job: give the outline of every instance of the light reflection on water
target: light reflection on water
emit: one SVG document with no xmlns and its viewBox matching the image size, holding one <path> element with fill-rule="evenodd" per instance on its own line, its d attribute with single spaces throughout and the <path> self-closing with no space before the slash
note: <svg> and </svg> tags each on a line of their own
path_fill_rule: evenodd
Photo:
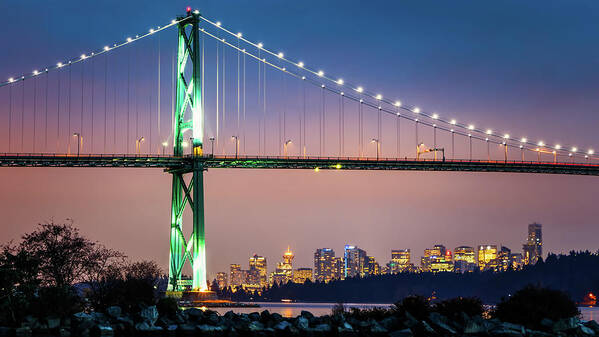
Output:
<svg viewBox="0 0 599 337">
<path fill-rule="evenodd" d="M 261 307 L 257 308 L 253 307 L 247 308 L 208 308 L 217 312 L 222 315 L 231 310 L 237 313 L 243 313 L 260 312 L 264 310 L 267 310 L 272 313 L 278 313 L 285 317 L 297 317 L 303 310 L 311 312 L 315 316 L 329 315 L 335 303 L 292 303 L 270 302 L 255 302 Z M 583 320 L 599 320 L 599 307 L 579 307 Z M 344 304 L 346 308 L 356 307 L 361 308 L 386 307 L 392 306 L 390 304 L 354 303 L 348 303 Z"/>
</svg>

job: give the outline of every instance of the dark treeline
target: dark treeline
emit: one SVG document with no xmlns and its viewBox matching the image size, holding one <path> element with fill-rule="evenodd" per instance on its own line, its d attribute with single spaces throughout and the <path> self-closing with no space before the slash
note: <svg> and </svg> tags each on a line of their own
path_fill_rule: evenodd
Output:
<svg viewBox="0 0 599 337">
<path fill-rule="evenodd" d="M 541 260 L 536 264 L 517 271 L 512 270 L 497 273 L 490 271 L 461 274 L 455 273 L 404 273 L 393 275 L 383 275 L 349 279 L 342 281 L 333 281 L 327 284 L 319 282 L 300 284 L 289 283 L 281 286 L 275 286 L 264 290 L 262 295 L 246 293 L 242 290 L 232 294 L 229 289 L 221 290 L 221 295 L 236 300 L 280 301 L 282 299 L 311 302 L 346 302 L 392 303 L 410 295 L 420 295 L 428 297 L 434 293 L 440 300 L 458 297 L 479 297 L 484 303 L 495 304 L 508 294 L 513 294 L 527 285 L 533 284 L 566 292 L 571 298 L 580 301 L 588 292 L 599 293 L 599 254 L 586 252 L 571 252 L 567 255 L 550 254 L 545 261 Z"/>
</svg>

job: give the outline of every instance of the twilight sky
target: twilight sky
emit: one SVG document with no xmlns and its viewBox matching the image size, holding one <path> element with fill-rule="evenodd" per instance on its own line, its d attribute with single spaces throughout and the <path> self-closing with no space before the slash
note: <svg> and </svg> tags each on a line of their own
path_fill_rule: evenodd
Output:
<svg viewBox="0 0 599 337">
<path fill-rule="evenodd" d="M 548 143 L 565 143 L 599 150 L 596 128 L 599 122 L 599 47 L 595 41 L 599 30 L 599 5 L 594 1 L 504 1 L 497 3 L 474 1 L 325 1 L 188 1 L 150 2 L 113 0 L 97 2 L 53 1 L 0 2 L 0 11 L 3 51 L 0 55 L 0 78 L 13 76 L 128 36 L 169 21 L 188 5 L 199 8 L 203 14 L 250 38 L 332 74 L 338 74 L 366 88 L 419 105 L 425 109 Z M 261 171 L 210 170 L 206 175 L 206 219 L 209 276 L 228 269 L 228 263 L 241 263 L 246 268 L 249 255 L 256 253 L 266 256 L 271 270 L 289 244 L 296 254 L 296 266 L 311 266 L 315 248 L 330 247 L 340 254 L 345 243 L 359 245 L 382 264 L 390 258 L 391 248 L 411 248 L 416 262 L 424 248 L 441 242 L 451 249 L 460 245 L 501 244 L 520 252 L 528 223 L 535 221 L 543 224 L 545 251 L 566 252 L 572 249 L 598 249 L 595 239 L 599 233 L 594 203 L 599 181 L 592 177 L 475 173 Z M 170 176 L 156 169 L 0 169 L 0 237 L 3 242 L 17 238 L 44 220 L 72 218 L 85 234 L 134 258 L 154 259 L 166 268 L 168 253 Z M 173 31 L 162 36 L 163 41 L 176 38 Z"/>
</svg>

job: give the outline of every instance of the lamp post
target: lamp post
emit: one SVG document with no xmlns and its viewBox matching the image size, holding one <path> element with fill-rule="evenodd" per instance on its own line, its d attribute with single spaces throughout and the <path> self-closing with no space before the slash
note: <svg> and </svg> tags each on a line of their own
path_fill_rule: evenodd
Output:
<svg viewBox="0 0 599 337">
<path fill-rule="evenodd" d="M 379 159 L 380 143 L 379 139 L 372 138 L 371 143 L 376 143 L 376 156 L 377 162 Z"/>
<path fill-rule="evenodd" d="M 285 140 L 284 147 L 284 156 L 287 157 L 288 155 L 288 145 L 292 143 L 292 141 L 291 140 L 287 140 L 286 142 Z"/>
<path fill-rule="evenodd" d="M 138 156 L 141 152 L 141 144 L 145 139 L 144 137 L 140 137 L 140 138 L 136 140 L 136 153 Z"/>
<path fill-rule="evenodd" d="M 77 137 L 77 156 L 81 155 L 80 154 L 80 145 L 82 141 L 81 134 L 79 133 L 74 133 L 73 136 L 76 137 Z"/>
<path fill-rule="evenodd" d="M 239 140 L 238 136 L 234 135 L 235 136 L 230 137 L 235 140 L 235 157 L 237 160 L 238 156 L 239 142 Z"/>
<path fill-rule="evenodd" d="M 162 143 L 162 155 L 165 155 L 165 149 L 168 144 L 166 141 Z"/>
<path fill-rule="evenodd" d="M 209 139 L 211 142 L 211 152 L 210 157 L 214 157 L 214 143 L 215 139 L 214 137 L 210 137 Z"/>
</svg>

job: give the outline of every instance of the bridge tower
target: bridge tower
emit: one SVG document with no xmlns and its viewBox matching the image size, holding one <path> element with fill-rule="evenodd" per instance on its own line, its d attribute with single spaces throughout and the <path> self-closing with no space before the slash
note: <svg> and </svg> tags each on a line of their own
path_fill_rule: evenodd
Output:
<svg viewBox="0 0 599 337">
<path fill-rule="evenodd" d="M 180 290 L 178 282 L 181 278 L 182 270 L 185 263 L 189 259 L 192 268 L 193 286 L 193 291 L 203 291 L 207 290 L 204 218 L 203 164 L 202 159 L 204 116 L 202 109 L 201 57 L 199 43 L 199 32 L 200 14 L 198 10 L 193 11 L 188 6 L 187 16 L 179 18 L 178 31 L 177 71 L 175 80 L 176 86 L 175 115 L 173 129 L 173 136 L 174 156 L 184 156 L 184 147 L 186 143 L 183 135 L 186 130 L 192 130 L 192 145 L 193 166 L 189 169 L 170 171 L 172 178 L 171 224 L 170 237 L 169 274 L 169 283 L 168 290 L 175 291 Z M 193 211 L 193 231 L 187 242 L 182 230 L 182 216 L 187 203 Z M 192 177 L 188 184 L 184 180 L 185 173 L 191 173 Z"/>
</svg>

